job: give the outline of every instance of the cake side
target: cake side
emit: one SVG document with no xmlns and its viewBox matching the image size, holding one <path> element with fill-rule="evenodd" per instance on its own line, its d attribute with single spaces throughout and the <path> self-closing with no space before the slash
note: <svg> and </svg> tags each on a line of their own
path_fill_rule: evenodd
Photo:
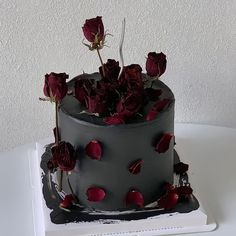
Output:
<svg viewBox="0 0 236 236">
<path fill-rule="evenodd" d="M 171 103 L 167 109 L 163 111 L 153 120 L 148 122 L 141 119 L 130 124 L 114 126 L 115 125 L 108 126 L 102 123 L 102 119 L 98 117 L 92 118 L 83 114 L 83 119 L 78 118 L 82 109 L 78 102 L 74 104 L 70 101 L 75 98 L 67 95 L 62 102 L 59 114 L 59 128 L 62 141 L 66 140 L 72 144 L 77 151 L 77 157 L 78 161 L 75 168 L 79 171 L 73 171 L 70 177 L 71 184 L 78 197 L 80 204 L 97 209 L 104 210 L 122 210 L 138 207 L 133 205 L 127 205 L 125 200 L 128 192 L 132 190 L 138 190 L 143 196 L 145 205 L 157 200 L 163 193 L 163 184 L 166 182 L 173 183 L 173 150 L 174 142 L 172 138 L 167 152 L 159 153 L 154 149 L 157 143 L 165 133 L 174 133 L 174 98 L 173 94 L 169 88 L 158 80 L 155 84 L 155 88 L 163 91 L 160 99 L 170 99 Z M 85 147 L 91 140 L 97 140 L 102 144 L 103 152 L 101 160 L 95 160 L 88 157 L 85 152 Z M 98 187 L 103 189 L 106 194 L 105 198 L 101 201 L 97 202 L 89 201 L 86 192 L 91 187 Z M 129 168 L 130 164 L 137 160 L 142 160 L 142 164 L 141 171 L 137 174 L 130 173 Z"/>
</svg>

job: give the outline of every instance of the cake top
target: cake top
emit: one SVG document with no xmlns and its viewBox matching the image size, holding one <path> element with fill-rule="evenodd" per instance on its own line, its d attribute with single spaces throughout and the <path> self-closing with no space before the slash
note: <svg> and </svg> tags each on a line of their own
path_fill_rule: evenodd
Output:
<svg viewBox="0 0 236 236">
<path fill-rule="evenodd" d="M 72 117 L 85 124 L 87 123 L 92 124 L 104 126 L 109 125 L 108 121 L 112 119 L 112 117 L 119 117 L 119 112 L 108 118 L 102 116 L 98 113 L 88 112 L 86 105 L 86 101 L 82 102 L 77 102 L 80 98 L 81 90 L 81 86 L 77 86 L 81 84 L 81 81 L 92 81 L 103 82 L 100 73 L 94 73 L 92 74 L 83 74 L 78 76 L 71 80 L 68 84 L 68 89 L 70 93 L 64 97 L 61 103 L 60 108 L 63 112 Z M 152 89 L 148 88 L 143 89 L 143 96 L 146 100 L 146 104 L 142 108 L 140 107 L 139 112 L 135 112 L 130 118 L 126 120 L 125 126 L 131 126 L 137 124 L 142 124 L 147 123 L 147 119 L 151 120 L 158 119 L 161 115 L 161 113 L 168 111 L 169 107 L 173 105 L 174 100 L 174 96 L 172 92 L 164 83 L 159 80 L 155 80 L 152 85 Z M 102 107 L 99 103 L 105 101 L 101 101 L 97 100 L 98 106 L 97 108 L 89 107 L 91 109 L 105 109 L 110 108 L 107 106 Z M 159 109 L 157 106 L 156 109 L 159 113 L 158 115 L 153 108 L 158 105 L 159 103 Z M 143 80 L 145 80 L 146 76 L 145 74 L 142 74 Z M 153 117 L 147 117 L 151 115 L 150 111 L 153 111 Z M 113 107 L 114 111 L 116 112 L 116 107 Z M 114 97 L 110 97 L 111 100 L 113 103 L 112 98 Z M 112 125 L 118 125 L 117 123 Z M 91 106 L 91 102 L 89 105 Z M 110 109 L 112 109 L 111 105 Z M 129 111 L 130 113 L 133 111 Z M 114 118 L 114 122 L 116 121 Z"/>
<path fill-rule="evenodd" d="M 160 114 L 170 106 L 174 99 L 173 95 L 169 88 L 160 80 L 161 75 L 165 72 L 167 61 L 164 53 L 148 52 L 145 65 L 146 73 L 144 74 L 142 67 L 138 64 L 124 65 L 123 54 L 122 48 L 123 48 L 125 25 L 125 19 L 123 22 L 121 38 L 119 47 L 120 57 L 120 62 L 114 59 L 109 59 L 104 63 L 100 52 L 106 44 L 106 37 L 110 35 L 104 28 L 102 17 L 98 17 L 86 20 L 82 29 L 85 37 L 88 43 L 82 42 L 89 50 L 97 52 L 101 65 L 98 69 L 99 72 L 90 75 L 85 73 L 74 78 L 68 85 L 65 80 L 69 77 L 66 73 L 52 73 L 45 75 L 44 93 L 48 100 L 58 103 L 59 107 L 69 115 L 82 121 L 93 123 L 97 125 L 120 125 L 136 123 L 140 123 L 156 119 Z"/>
</svg>

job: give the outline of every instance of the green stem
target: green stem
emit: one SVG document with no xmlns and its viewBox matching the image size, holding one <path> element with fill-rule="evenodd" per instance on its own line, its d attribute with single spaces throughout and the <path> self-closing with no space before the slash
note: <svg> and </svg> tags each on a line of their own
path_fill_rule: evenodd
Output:
<svg viewBox="0 0 236 236">
<path fill-rule="evenodd" d="M 100 61 L 102 66 L 103 77 L 105 77 L 105 72 L 104 63 L 103 63 L 101 55 L 98 48 L 97 47 L 97 51 L 99 58 Z"/>
</svg>

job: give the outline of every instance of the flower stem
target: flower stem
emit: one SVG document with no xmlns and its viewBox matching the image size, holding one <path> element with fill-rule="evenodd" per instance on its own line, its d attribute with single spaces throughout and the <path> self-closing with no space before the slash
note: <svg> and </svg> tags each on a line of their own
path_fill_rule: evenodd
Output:
<svg viewBox="0 0 236 236">
<path fill-rule="evenodd" d="M 59 187 L 59 192 L 63 191 L 62 190 L 62 186 L 63 176 L 63 172 L 64 171 L 60 170 L 60 177 L 59 181 L 59 185 L 58 189 Z"/>
<path fill-rule="evenodd" d="M 105 77 L 105 72 L 104 63 L 103 63 L 101 55 L 98 48 L 97 47 L 97 51 L 99 58 L 100 61 L 102 66 L 103 77 Z"/>
<path fill-rule="evenodd" d="M 58 147 L 59 143 L 59 136 L 58 121 L 58 102 L 55 102 L 55 110 L 56 124 L 56 144 Z"/>
<path fill-rule="evenodd" d="M 76 202 L 77 200 L 77 199 L 76 195 L 75 195 L 73 190 L 69 179 L 69 175 L 67 171 L 66 174 L 67 172 L 67 180 L 69 188 L 73 197 Z"/>
</svg>

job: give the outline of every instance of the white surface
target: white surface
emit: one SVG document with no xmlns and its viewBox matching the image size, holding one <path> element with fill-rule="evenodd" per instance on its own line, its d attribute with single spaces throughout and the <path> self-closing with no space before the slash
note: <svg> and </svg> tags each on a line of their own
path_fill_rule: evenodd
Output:
<svg viewBox="0 0 236 236">
<path fill-rule="evenodd" d="M 31 179 L 33 179 L 33 188 L 34 194 L 33 198 L 34 202 L 34 214 L 35 224 L 37 232 L 35 236 L 57 236 L 61 235 L 72 236 L 78 235 L 91 236 L 98 236 L 115 235 L 126 236 L 141 235 L 145 236 L 164 235 L 182 233 L 211 231 L 216 228 L 215 222 L 207 223 L 207 214 L 201 209 L 184 214 L 175 213 L 158 216 L 153 216 L 148 219 L 132 221 L 128 221 L 112 220 L 112 223 L 106 224 L 102 224 L 102 222 L 109 222 L 109 220 L 102 220 L 90 223 L 86 222 L 74 223 L 57 225 L 52 223 L 49 216 L 51 210 L 47 208 L 45 201 L 42 195 L 42 187 L 40 175 L 37 176 L 37 172 L 35 170 L 40 163 L 36 160 L 30 162 L 30 167 Z M 49 143 L 48 140 L 36 144 L 36 152 L 31 152 L 29 156 L 30 159 L 38 159 L 40 161 L 42 156 L 45 151 L 45 145 Z M 46 233 L 43 233 L 44 229 Z M 41 220 L 44 219 L 44 222 Z"/>
<path fill-rule="evenodd" d="M 210 233 L 204 233 L 201 235 L 212 235 L 217 236 L 228 235 L 226 236 L 235 235 L 236 231 L 236 173 L 235 169 L 236 163 L 235 157 L 236 149 L 235 140 L 236 142 L 236 129 L 225 128 L 210 126 L 195 125 L 187 124 L 177 124 L 175 134 L 176 134 L 177 150 L 182 160 L 190 164 L 190 169 L 191 183 L 194 189 L 196 189 L 203 206 L 206 210 L 211 212 L 214 218 L 219 225 L 218 229 Z M 23 189 L 32 186 L 31 181 L 22 170 L 25 166 L 29 165 L 27 153 L 23 156 L 17 157 L 17 153 L 23 153 L 28 147 L 32 147 L 32 144 L 21 147 L 17 148 L 9 152 L 1 153 L 0 158 L 1 163 L 0 168 L 0 184 L 1 188 L 0 201 L 0 235 L 15 236 L 33 236 L 35 231 L 33 217 L 30 213 L 33 205 L 32 200 L 32 196 L 25 195 Z"/>
<path fill-rule="evenodd" d="M 89 52 L 82 42 L 83 37 L 81 28 L 85 19 L 102 14 L 105 26 L 114 37 L 107 37 L 109 48 L 105 48 L 101 53 L 104 59 L 111 58 L 119 59 L 118 46 L 122 19 L 126 16 L 127 28 L 124 44 L 124 55 L 125 63 L 140 63 L 144 70 L 145 57 L 149 51 L 163 51 L 168 57 L 167 71 L 163 76 L 162 80 L 170 86 L 176 96 L 176 122 L 206 123 L 232 127 L 236 127 L 236 92 L 236 69 L 235 65 L 236 57 L 236 0 L 167 0 L 163 1 L 153 0 L 89 0 L 62 0 L 0 0 L 0 72 L 1 76 L 0 93 L 0 132 L 1 136 L 0 151 L 17 145 L 50 136 L 53 127 L 54 113 L 53 107 L 48 103 L 38 101 L 38 97 L 43 95 L 43 75 L 49 72 L 67 72 L 71 78 L 84 71 L 93 72 L 100 66 L 97 55 L 93 52 Z"/>
</svg>

